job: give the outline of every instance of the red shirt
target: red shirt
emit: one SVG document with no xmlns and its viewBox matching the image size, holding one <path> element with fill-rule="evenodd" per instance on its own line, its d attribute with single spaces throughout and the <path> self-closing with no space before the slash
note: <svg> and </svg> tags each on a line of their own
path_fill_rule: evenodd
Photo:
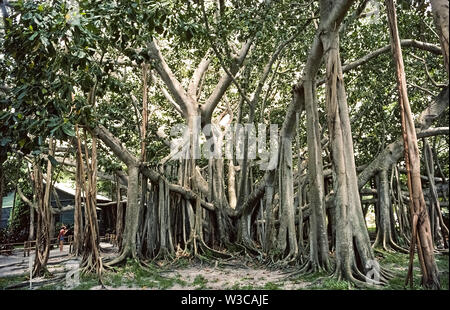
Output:
<svg viewBox="0 0 450 310">
<path fill-rule="evenodd" d="M 63 229 L 61 229 L 59 233 L 58 238 L 60 238 L 60 237 L 65 235 L 65 230 Z"/>
</svg>

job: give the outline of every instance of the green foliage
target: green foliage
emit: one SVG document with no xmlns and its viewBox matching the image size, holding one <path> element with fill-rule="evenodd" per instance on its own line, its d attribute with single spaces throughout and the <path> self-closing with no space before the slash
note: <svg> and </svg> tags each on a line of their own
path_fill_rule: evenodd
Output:
<svg viewBox="0 0 450 310">
<path fill-rule="evenodd" d="M 201 275 L 197 275 L 194 280 L 192 284 L 198 289 L 205 289 L 207 284 L 208 280 Z"/>
</svg>

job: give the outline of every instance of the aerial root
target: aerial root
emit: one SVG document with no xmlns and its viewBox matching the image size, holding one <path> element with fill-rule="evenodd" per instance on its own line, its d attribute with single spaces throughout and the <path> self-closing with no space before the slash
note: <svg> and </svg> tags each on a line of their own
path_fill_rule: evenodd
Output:
<svg viewBox="0 0 450 310">
<path fill-rule="evenodd" d="M 160 248 L 157 255 L 151 260 L 154 261 L 165 261 L 170 262 L 174 260 L 175 258 L 175 254 L 170 252 L 168 248 L 163 247 L 165 248 Z"/>
<path fill-rule="evenodd" d="M 344 281 L 348 282 L 348 288 L 350 289 L 352 284 L 358 288 L 368 289 L 369 288 L 380 288 L 383 284 L 382 282 L 376 281 L 367 277 L 360 272 L 357 273 L 357 276 L 354 276 L 352 272 L 349 270 L 345 272 L 342 271 L 338 269 L 335 269 L 334 273 L 328 278 L 335 279 L 338 281 Z M 351 269 L 355 269 L 357 267 L 355 267 Z M 362 279 L 358 279 L 358 277 L 360 278 Z"/>
<path fill-rule="evenodd" d="M 381 242 L 377 239 L 372 246 L 372 247 L 376 252 L 377 248 L 377 247 L 381 247 L 384 251 L 389 252 L 399 252 L 404 254 L 408 254 L 409 250 L 399 245 L 393 240 L 391 236 L 387 239 L 389 240 L 384 240 Z"/>
<path fill-rule="evenodd" d="M 237 246 L 241 248 L 246 257 L 251 258 L 251 259 L 257 257 L 255 258 L 260 258 L 264 257 L 264 253 L 261 251 L 257 249 L 255 245 L 245 241 L 246 240 L 242 240 L 242 243 L 236 243 Z"/>
<path fill-rule="evenodd" d="M 385 268 L 384 267 L 380 267 L 380 272 L 381 276 L 387 280 L 389 280 L 393 278 L 394 278 L 395 275 L 389 271 Z"/>
<path fill-rule="evenodd" d="M 292 272 L 288 273 L 288 274 L 287 278 L 291 278 L 296 277 L 302 275 L 307 275 L 315 273 L 322 271 L 326 271 L 325 270 L 321 268 L 316 264 L 309 260 L 302 265 L 299 270 Z"/>
<path fill-rule="evenodd" d="M 131 252 L 131 250 L 127 247 L 128 248 L 124 249 L 120 255 L 109 262 L 104 264 L 105 267 L 108 268 L 113 267 L 111 266 L 117 265 L 123 262 L 127 258 L 130 256 Z"/>
<path fill-rule="evenodd" d="M 231 259 L 235 257 L 232 254 L 216 250 L 210 247 L 205 243 L 203 239 L 196 236 L 190 239 L 187 243 L 184 250 L 182 252 L 182 256 L 194 258 L 198 259 L 202 262 L 207 262 L 213 259 Z"/>
</svg>

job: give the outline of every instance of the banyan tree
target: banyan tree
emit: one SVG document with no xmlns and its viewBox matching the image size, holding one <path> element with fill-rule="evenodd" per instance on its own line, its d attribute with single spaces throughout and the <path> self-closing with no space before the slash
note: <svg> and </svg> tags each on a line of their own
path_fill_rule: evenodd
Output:
<svg viewBox="0 0 450 310">
<path fill-rule="evenodd" d="M 30 225 L 36 231 L 29 237 L 36 240 L 35 274 L 45 271 L 52 226 L 49 194 L 61 170 L 72 175 L 76 185 L 74 212 L 74 255 L 81 257 L 83 270 L 98 274 L 131 258 L 143 264 L 157 260 L 172 261 L 182 256 L 204 261 L 241 256 L 300 275 L 323 272 L 361 287 L 386 285 L 393 274 L 377 263 L 376 253 L 387 251 L 410 253 L 410 268 L 406 282 L 412 282 L 412 262 L 418 253 L 424 288 L 440 288 L 439 272 L 435 260 L 435 254 L 448 251 L 448 0 L 380 1 L 365 0 L 275 1 L 228 1 L 218 0 L 182 1 L 3 1 L 0 60 L 0 149 L 0 193 L 6 180 L 4 168 L 10 158 L 20 158 L 22 164 L 32 168 L 24 179 L 31 180 L 32 197 L 19 193 L 31 210 Z M 100 180 L 109 182 L 112 202 L 108 204 L 118 253 L 112 260 L 102 260 L 96 198 Z M 19 189 L 25 181 L 16 182 Z"/>
</svg>

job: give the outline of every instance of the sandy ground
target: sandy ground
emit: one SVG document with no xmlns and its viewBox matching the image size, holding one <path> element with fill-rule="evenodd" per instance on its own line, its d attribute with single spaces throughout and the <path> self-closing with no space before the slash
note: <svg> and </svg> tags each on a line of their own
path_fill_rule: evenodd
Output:
<svg viewBox="0 0 450 310">
<path fill-rule="evenodd" d="M 243 267 L 234 268 L 230 266 L 224 267 L 209 267 L 191 266 L 193 267 L 184 268 L 165 274 L 168 277 L 178 277 L 191 284 L 196 278 L 202 276 L 205 280 L 205 289 L 215 289 L 248 288 L 252 287 L 257 288 L 265 287 L 267 285 L 276 286 L 281 289 L 292 290 L 305 288 L 310 283 L 306 282 L 301 282 L 297 283 L 286 279 L 286 275 L 277 270 L 272 270 L 257 268 L 241 268 Z M 193 285 L 182 286 L 177 284 L 170 289 L 196 289 L 197 287 Z"/>
<path fill-rule="evenodd" d="M 29 265 L 30 259 L 34 261 L 34 253 L 33 251 L 29 257 L 23 257 L 23 250 L 14 250 L 12 255 L 6 256 L 0 256 L 0 277 L 13 276 L 21 275 L 29 271 Z M 59 249 L 54 249 L 50 251 L 50 257 L 48 262 L 48 266 L 50 271 L 57 271 L 62 268 L 63 270 L 62 265 L 70 260 L 69 246 L 64 246 L 62 253 Z"/>
<path fill-rule="evenodd" d="M 171 290 L 194 290 L 199 289 L 216 290 L 239 289 L 259 289 L 264 288 L 269 289 L 274 288 L 286 290 L 295 290 L 307 288 L 312 283 L 303 281 L 294 281 L 286 279 L 286 275 L 277 270 L 270 270 L 258 267 L 243 267 L 242 262 L 236 260 L 236 268 L 232 264 L 220 267 L 195 265 L 184 267 L 176 268 L 170 271 L 161 272 L 162 276 L 169 279 L 180 279 L 184 281 L 184 285 L 177 283 L 166 289 Z M 139 290 L 146 289 L 150 290 L 158 288 L 120 286 L 116 287 L 105 286 L 109 290 Z M 94 286 L 90 290 L 101 290 L 102 286 Z M 203 284 L 200 286 L 198 280 L 196 284 L 196 280 L 200 279 Z"/>
<path fill-rule="evenodd" d="M 179 290 L 208 289 L 214 290 L 221 289 L 250 289 L 271 288 L 275 287 L 280 289 L 293 290 L 305 288 L 311 283 L 286 280 L 286 275 L 277 270 L 270 270 L 259 267 L 246 267 L 241 261 L 236 261 L 224 266 L 192 265 L 184 267 L 178 267 L 161 273 L 162 277 L 183 280 L 184 285 L 174 282 L 173 286 L 166 288 L 170 290 Z M 71 270 L 75 270 L 79 264 L 79 258 L 74 258 L 68 251 L 70 247 L 66 245 L 61 253 L 59 248 L 51 250 L 48 265 L 49 271 L 64 278 Z M 0 256 L 0 277 L 15 276 L 29 274 L 29 267 L 30 257 L 23 257 L 23 250 L 14 250 L 13 255 L 7 256 Z M 101 242 L 100 246 L 107 251 L 101 253 L 104 258 L 116 255 L 115 250 L 111 244 Z M 142 287 L 132 286 L 133 287 L 125 286 L 113 287 L 107 286 L 106 289 L 113 290 L 130 290 L 143 289 Z M 36 287 L 50 280 L 49 279 L 37 278 L 32 280 Z M 95 286 L 90 289 L 95 290 L 105 289 L 100 286 Z M 156 288 L 143 288 L 146 289 L 158 289 Z M 33 252 L 32 253 L 32 259 L 34 259 Z"/>
</svg>

